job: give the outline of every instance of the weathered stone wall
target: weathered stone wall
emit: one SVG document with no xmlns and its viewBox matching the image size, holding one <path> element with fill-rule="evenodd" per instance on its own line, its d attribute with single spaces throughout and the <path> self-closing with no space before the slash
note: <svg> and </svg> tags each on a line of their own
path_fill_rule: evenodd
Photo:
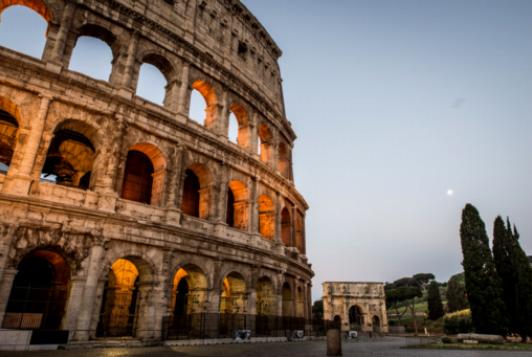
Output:
<svg viewBox="0 0 532 357">
<path fill-rule="evenodd" d="M 201 297 L 198 311 L 218 313 L 224 277 L 238 271 L 245 283 L 246 311 L 254 314 L 257 281 L 266 278 L 272 283 L 276 316 L 291 310 L 300 317 L 310 318 L 310 292 L 312 271 L 305 255 L 304 218 L 308 205 L 294 187 L 291 165 L 291 149 L 296 136 L 285 116 L 278 59 L 281 53 L 266 31 L 239 1 L 223 0 L 158 1 L 92 0 L 9 1 L 0 1 L 0 11 L 13 4 L 30 6 L 48 20 L 47 43 L 41 60 L 0 47 L 0 108 L 14 117 L 18 125 L 12 160 L 6 173 L 0 175 L 0 325 L 21 258 L 38 249 L 54 249 L 64 256 L 72 271 L 66 308 L 61 328 L 71 330 L 71 339 L 86 340 L 95 336 L 105 286 L 111 264 L 121 258 L 127 258 L 139 269 L 140 283 L 136 338 L 160 339 L 162 319 L 171 313 L 173 280 L 178 268 L 192 266 L 203 274 L 207 284 L 193 294 Z M 64 128 L 84 135 L 95 148 L 89 188 L 85 190 L 41 180 L 41 173 L 57 128 Z M 67 69 L 77 38 L 82 35 L 96 36 L 110 45 L 114 56 L 112 72 L 108 82 L 96 80 Z M 140 151 L 150 159 L 154 169 L 150 205 L 121 198 L 126 160 L 130 150 Z M 164 104 L 156 105 L 134 95 L 141 63 L 151 63 L 161 70 L 168 82 Z M 181 206 L 184 175 L 189 167 L 199 176 L 201 216 L 193 217 L 181 213 Z M 190 95 L 193 88 L 205 93 L 208 104 L 205 126 L 199 125 L 188 118 Z M 240 182 L 238 200 L 239 224 L 232 228 L 226 223 L 228 186 L 233 182 Z M 240 124 L 247 134 L 246 142 L 235 144 L 226 138 L 230 111 L 245 119 Z M 266 195 L 272 202 L 269 218 L 271 229 L 267 235 L 260 235 L 259 208 L 261 195 Z M 265 162 L 259 157 L 257 145 L 259 127 L 266 127 L 271 135 L 267 144 L 272 153 Z M 281 212 L 285 207 L 289 213 L 288 227 L 287 239 L 281 241 Z M 283 286 L 286 282 L 290 286 L 293 307 L 283 309 Z"/>
<path fill-rule="evenodd" d="M 373 331 L 387 333 L 388 331 L 388 325 L 385 300 L 384 283 L 366 282 L 323 282 L 323 294 L 324 320 L 333 321 L 337 315 L 341 320 L 341 331 L 348 331 L 354 329 L 350 320 L 350 309 L 354 308 L 358 308 L 362 316 L 360 329 L 365 332 Z M 378 326 L 376 324 L 378 318 Z"/>
</svg>

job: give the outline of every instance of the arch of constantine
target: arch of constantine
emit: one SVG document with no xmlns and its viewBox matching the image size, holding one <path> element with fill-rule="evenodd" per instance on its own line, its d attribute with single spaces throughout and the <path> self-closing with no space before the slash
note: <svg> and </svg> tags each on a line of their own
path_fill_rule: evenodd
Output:
<svg viewBox="0 0 532 357">
<path fill-rule="evenodd" d="M 309 207 L 294 186 L 291 153 L 296 136 L 285 114 L 279 65 L 280 50 L 257 19 L 238 0 L 0 0 L 0 12 L 18 4 L 36 11 L 48 24 L 45 47 L 41 58 L 34 58 L 0 46 L 0 326 L 5 329 L 68 330 L 70 342 L 128 336 L 144 340 L 158 340 L 202 331 L 203 336 L 231 335 L 235 329 L 251 329 L 259 336 L 290 328 L 300 328 L 310 316 L 311 267 L 305 254 L 305 212 Z M 94 37 L 108 45 L 113 56 L 111 73 L 107 81 L 98 80 L 69 69 L 69 62 L 81 36 Z M 164 101 L 159 105 L 136 95 L 140 67 L 145 63 L 155 66 L 166 80 Z M 190 97 L 195 90 L 205 100 L 205 116 L 201 124 L 189 119 Z M 230 114 L 237 118 L 237 142 L 231 142 L 228 137 Z"/>
</svg>

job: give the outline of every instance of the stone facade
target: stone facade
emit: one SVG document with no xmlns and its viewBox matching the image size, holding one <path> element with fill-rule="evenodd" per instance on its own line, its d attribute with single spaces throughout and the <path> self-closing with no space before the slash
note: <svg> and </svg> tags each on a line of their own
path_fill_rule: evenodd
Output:
<svg viewBox="0 0 532 357">
<path fill-rule="evenodd" d="M 255 17 L 237 0 L 76 0 L 0 0 L 0 12 L 12 5 L 24 5 L 39 13 L 48 22 L 47 41 L 41 60 L 0 47 L 0 160 L 6 172 L 0 173 L 0 324 L 8 328 L 51 328 L 69 330 L 71 341 L 84 341 L 98 337 L 130 335 L 143 340 L 159 340 L 165 323 L 175 315 L 190 315 L 199 312 L 283 316 L 310 319 L 311 267 L 305 254 L 305 212 L 309 207 L 294 186 L 291 157 L 295 134 L 285 115 L 278 59 L 282 53 Z M 114 57 L 109 81 L 99 81 L 68 69 L 79 36 L 95 36 L 109 45 Z M 159 106 L 135 95 L 139 69 L 144 62 L 156 66 L 167 80 L 165 103 Z M 17 295 L 31 284 L 54 294 L 55 308 L 21 307 Z M 189 103 L 193 89 L 205 97 L 206 111 L 204 126 L 189 119 Z M 227 135 L 230 112 L 238 118 L 238 143 L 230 142 Z M 38 273 L 44 276 L 36 283 L 30 275 Z"/>
<path fill-rule="evenodd" d="M 365 332 L 369 332 L 388 333 L 388 326 L 384 288 L 384 284 L 375 282 L 323 282 L 323 296 L 324 318 L 327 321 L 336 321 L 340 320 L 342 331 L 355 330 Z"/>
</svg>

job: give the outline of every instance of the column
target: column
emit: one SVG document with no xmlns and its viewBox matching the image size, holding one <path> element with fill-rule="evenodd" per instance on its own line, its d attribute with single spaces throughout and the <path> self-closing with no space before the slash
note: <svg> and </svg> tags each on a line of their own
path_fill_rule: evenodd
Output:
<svg viewBox="0 0 532 357">
<path fill-rule="evenodd" d="M 47 68 L 56 68 L 57 73 L 66 64 L 63 57 L 67 38 L 69 32 L 76 7 L 75 2 L 71 2 L 66 2 L 60 22 L 59 27 L 53 38 L 51 35 L 51 31 L 50 31 L 43 55 L 43 60 L 47 62 Z"/>
<path fill-rule="evenodd" d="M 89 262 L 87 270 L 87 275 L 81 297 L 77 302 L 81 307 L 77 320 L 76 327 L 72 339 L 74 340 L 85 341 L 89 339 L 89 333 L 92 315 L 95 304 L 96 293 L 98 286 L 98 282 L 101 270 L 101 265 L 102 259 L 105 253 L 103 246 L 99 245 L 91 246 L 89 257 Z"/>
<path fill-rule="evenodd" d="M 223 90 L 221 97 L 221 101 L 219 106 L 219 110 L 217 130 L 220 136 L 228 138 L 229 116 L 230 115 L 228 94 L 227 90 Z"/>
<path fill-rule="evenodd" d="M 296 227 L 297 215 L 298 215 L 297 210 L 295 206 L 292 206 L 291 209 L 291 232 L 290 243 L 290 247 L 295 247 L 296 245 L 296 231 L 297 231 Z"/>
<path fill-rule="evenodd" d="M 282 226 L 281 205 L 281 196 L 279 192 L 276 192 L 275 205 L 275 234 L 274 241 L 277 243 L 282 245 L 282 241 L 281 237 L 282 233 Z"/>
<path fill-rule="evenodd" d="M 215 220 L 217 223 L 221 223 L 225 224 L 227 220 L 227 207 L 228 183 L 228 167 L 222 164 L 220 168 L 219 181 L 216 187 L 218 199 L 216 203 L 216 207 Z"/>
<path fill-rule="evenodd" d="M 19 149 L 17 149 L 17 163 L 16 170 L 10 169 L 4 183 L 2 191 L 10 194 L 21 195 L 28 195 L 32 181 L 31 175 L 35 164 L 42 138 L 46 119 L 52 98 L 42 96 L 39 111 L 31 123 L 31 129 L 19 129 Z M 25 143 L 20 145 L 21 141 Z"/>
<path fill-rule="evenodd" d="M 250 116 L 249 129 L 249 138 L 250 142 L 249 144 L 250 152 L 254 155 L 258 157 L 258 115 L 256 112 L 252 112 Z"/>
<path fill-rule="evenodd" d="M 183 117 L 188 118 L 189 114 L 190 101 L 191 95 L 191 91 L 189 83 L 190 70 L 190 66 L 188 63 L 184 63 L 182 70 L 182 74 L 181 78 L 178 98 L 177 109 L 178 115 L 185 116 Z"/>
<path fill-rule="evenodd" d="M 3 269 L 2 279 L 0 283 L 0 326 L 2 326 L 7 306 L 8 300 L 10 296 L 11 291 L 13 282 L 18 271 L 15 269 Z"/>
<path fill-rule="evenodd" d="M 277 131 L 273 130 L 272 137 L 273 135 L 271 146 L 272 153 L 271 151 L 270 163 L 269 163 L 276 173 L 278 171 L 279 151 L 279 142 L 280 142 L 279 138 L 279 134 Z"/>
<path fill-rule="evenodd" d="M 249 232 L 252 234 L 258 234 L 259 229 L 258 224 L 258 204 L 257 202 L 258 198 L 257 177 L 251 177 L 249 181 L 250 194 L 249 195 L 249 207 L 250 211 L 249 216 L 250 221 L 249 224 Z"/>
</svg>

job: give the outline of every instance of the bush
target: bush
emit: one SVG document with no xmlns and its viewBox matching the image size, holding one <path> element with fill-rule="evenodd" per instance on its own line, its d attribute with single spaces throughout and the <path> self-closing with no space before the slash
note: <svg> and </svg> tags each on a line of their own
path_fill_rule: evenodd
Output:
<svg viewBox="0 0 532 357">
<path fill-rule="evenodd" d="M 444 333 L 453 335 L 460 333 L 468 333 L 473 331 L 473 326 L 470 311 L 469 309 L 465 310 L 459 311 L 458 312 L 446 315 L 444 319 Z"/>
</svg>

